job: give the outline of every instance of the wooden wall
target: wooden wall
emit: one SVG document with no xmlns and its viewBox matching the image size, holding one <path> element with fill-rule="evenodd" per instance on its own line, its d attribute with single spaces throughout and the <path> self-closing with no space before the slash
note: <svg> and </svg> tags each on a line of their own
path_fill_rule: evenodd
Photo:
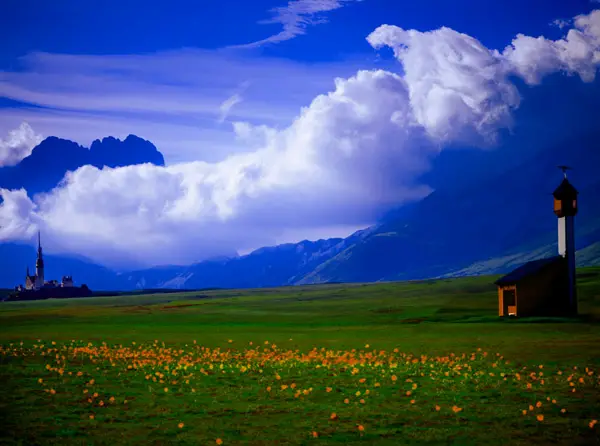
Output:
<svg viewBox="0 0 600 446">
<path fill-rule="evenodd" d="M 568 278 L 566 262 L 557 262 L 545 268 L 537 274 L 528 277 L 521 280 L 517 286 L 519 297 L 517 308 L 517 312 L 518 316 L 553 316 L 568 315 Z"/>
</svg>

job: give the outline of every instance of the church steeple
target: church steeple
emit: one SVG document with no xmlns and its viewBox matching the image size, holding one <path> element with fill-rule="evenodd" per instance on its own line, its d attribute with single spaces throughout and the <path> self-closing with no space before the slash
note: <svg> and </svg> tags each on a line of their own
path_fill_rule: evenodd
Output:
<svg viewBox="0 0 600 446">
<path fill-rule="evenodd" d="M 42 252 L 41 241 L 41 235 L 39 230 L 38 233 L 38 253 L 36 263 L 36 286 L 41 288 L 44 284 L 44 265 Z"/>
</svg>

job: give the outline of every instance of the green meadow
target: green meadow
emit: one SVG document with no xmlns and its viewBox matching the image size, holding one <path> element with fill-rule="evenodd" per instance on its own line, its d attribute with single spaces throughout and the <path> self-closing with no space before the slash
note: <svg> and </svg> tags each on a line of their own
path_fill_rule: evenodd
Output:
<svg viewBox="0 0 600 446">
<path fill-rule="evenodd" d="M 198 292 L 0 303 L 0 444 L 390 444 L 524 444 L 600 445 L 600 325 L 600 267 L 578 270 L 579 319 L 500 319 L 497 315 L 497 292 L 491 277 L 396 283 L 322 285 L 271 289 L 202 291 Z"/>
</svg>

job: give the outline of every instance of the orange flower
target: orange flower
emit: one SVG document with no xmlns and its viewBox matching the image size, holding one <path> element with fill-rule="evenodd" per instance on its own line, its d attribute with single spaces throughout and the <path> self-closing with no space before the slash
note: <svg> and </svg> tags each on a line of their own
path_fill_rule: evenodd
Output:
<svg viewBox="0 0 600 446">
<path fill-rule="evenodd" d="M 216 439 L 216 444 L 219 445 L 223 444 L 223 441 L 219 438 Z"/>
<path fill-rule="evenodd" d="M 527 410 L 522 410 L 522 414 L 525 415 L 527 414 Z"/>
<path fill-rule="evenodd" d="M 413 398 L 410 402 L 411 404 L 415 404 L 415 400 Z"/>
<path fill-rule="evenodd" d="M 364 430 L 364 426 L 360 425 L 357 426 L 359 427 L 357 427 L 359 431 L 363 432 Z"/>
<path fill-rule="evenodd" d="M 95 417 L 92 413 L 90 416 L 89 414 L 89 419 L 93 420 Z"/>
<path fill-rule="evenodd" d="M 184 427 L 184 422 L 183 424 L 182 422 L 178 424 L 178 428 L 180 428 L 180 429 Z"/>
<path fill-rule="evenodd" d="M 537 418 L 537 420 L 541 422 L 542 421 L 544 420 L 544 416 L 542 414 L 538 414 L 536 418 Z"/>
<path fill-rule="evenodd" d="M 561 413 L 566 413 L 566 409 L 562 408 L 561 411 Z"/>
<path fill-rule="evenodd" d="M 345 400 L 344 398 L 344 403 L 347 404 L 349 404 L 349 400 L 347 397 Z"/>
<path fill-rule="evenodd" d="M 360 402 L 362 404 L 366 403 L 365 402 L 365 400 L 364 399 L 360 399 L 359 403 Z"/>
<path fill-rule="evenodd" d="M 436 405 L 435 408 L 436 411 L 440 411 L 441 409 L 442 408 L 438 405 Z"/>
<path fill-rule="evenodd" d="M 331 420 L 335 420 L 339 418 L 338 417 L 336 413 L 335 412 L 331 414 L 330 417 Z"/>
<path fill-rule="evenodd" d="M 327 387 L 326 390 L 327 394 L 328 393 L 332 391 L 332 388 L 331 387 Z"/>
<path fill-rule="evenodd" d="M 591 428 L 595 428 L 593 427 L 597 424 L 597 420 L 593 420 L 589 423 L 589 427 Z"/>
<path fill-rule="evenodd" d="M 170 390 L 166 387 L 164 389 L 165 394 L 166 393 Z"/>
<path fill-rule="evenodd" d="M 312 434 L 313 438 L 317 438 L 318 437 L 318 433 L 315 431 L 313 431 Z"/>
<path fill-rule="evenodd" d="M 462 412 L 462 408 L 459 407 L 455 405 L 452 408 L 452 410 L 456 413 L 460 412 L 461 410 Z"/>
<path fill-rule="evenodd" d="M 539 408 L 543 405 L 542 404 L 539 400 L 536 404 L 536 407 Z"/>
<path fill-rule="evenodd" d="M 406 396 L 410 396 L 412 392 L 411 391 L 407 391 L 406 394 Z"/>
</svg>

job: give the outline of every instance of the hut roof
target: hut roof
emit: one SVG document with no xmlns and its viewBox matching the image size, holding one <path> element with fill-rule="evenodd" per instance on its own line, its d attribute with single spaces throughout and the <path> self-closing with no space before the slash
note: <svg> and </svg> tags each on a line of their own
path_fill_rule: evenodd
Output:
<svg viewBox="0 0 600 446">
<path fill-rule="evenodd" d="M 495 284 L 500 286 L 514 284 L 529 276 L 534 275 L 539 272 L 543 268 L 556 262 L 564 260 L 563 256 L 554 256 L 552 257 L 535 260 L 524 264 L 514 270 L 496 281 Z"/>
</svg>

